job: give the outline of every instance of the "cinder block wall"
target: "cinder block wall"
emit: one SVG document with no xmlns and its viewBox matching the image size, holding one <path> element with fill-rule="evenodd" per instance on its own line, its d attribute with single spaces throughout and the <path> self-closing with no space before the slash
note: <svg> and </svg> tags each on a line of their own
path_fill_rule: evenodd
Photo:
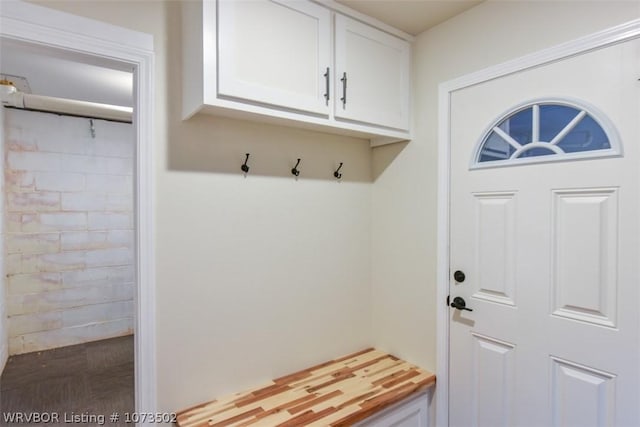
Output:
<svg viewBox="0 0 640 427">
<path fill-rule="evenodd" d="M 133 164 L 134 142 L 132 125 L 94 120 L 95 138 L 91 136 L 89 119 L 8 109 L 5 113 L 6 282 L 9 346 L 9 354 L 18 354 L 129 334 L 133 332 L 134 265 Z"/>
</svg>

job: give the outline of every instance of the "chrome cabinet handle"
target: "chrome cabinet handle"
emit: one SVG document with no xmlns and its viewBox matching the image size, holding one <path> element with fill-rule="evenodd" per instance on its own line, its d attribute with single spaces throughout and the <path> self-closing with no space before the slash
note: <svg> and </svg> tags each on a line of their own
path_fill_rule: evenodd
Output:
<svg viewBox="0 0 640 427">
<path fill-rule="evenodd" d="M 325 74 L 323 75 L 325 78 L 325 92 L 324 96 L 326 101 L 326 105 L 328 105 L 330 98 L 330 83 L 329 79 L 330 73 L 330 68 L 328 67 L 327 66 Z"/>
<path fill-rule="evenodd" d="M 343 76 L 340 80 L 343 84 L 343 94 L 341 98 L 339 99 L 342 101 L 343 105 L 343 110 L 346 106 L 347 98 L 347 76 L 346 72 L 343 72 Z"/>
</svg>

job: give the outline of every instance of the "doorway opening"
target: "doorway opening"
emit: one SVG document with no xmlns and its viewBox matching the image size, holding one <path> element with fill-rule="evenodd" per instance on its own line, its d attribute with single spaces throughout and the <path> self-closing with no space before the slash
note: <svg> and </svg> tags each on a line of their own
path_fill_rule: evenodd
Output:
<svg viewBox="0 0 640 427">
<path fill-rule="evenodd" d="M 130 110 L 133 106 L 133 73 L 61 57 L 59 51 L 38 49 L 2 39 L 0 43 L 3 58 L 0 74 L 3 89 L 4 167 L 4 221 L 6 228 L 3 236 L 8 349 L 9 358 L 0 383 L 2 390 L 0 405 L 9 413 L 48 411 L 63 414 L 72 411 L 89 414 L 93 411 L 127 413 L 134 411 L 134 343 L 135 293 L 134 188 L 133 184 L 135 139 Z"/>
<path fill-rule="evenodd" d="M 48 55 L 51 65 L 56 58 L 107 71 L 118 71 L 129 75 L 130 100 L 133 111 L 130 124 L 117 123 L 97 117 L 73 117 L 13 110 L 11 121 L 24 114 L 35 114 L 56 122 L 55 126 L 73 134 L 71 122 L 80 122 L 79 132 L 88 132 L 90 143 L 108 135 L 121 135 L 111 140 L 124 141 L 128 131 L 130 155 L 101 152 L 109 166 L 99 165 L 86 158 L 75 163 L 73 167 L 84 168 L 84 172 L 61 172 L 82 175 L 83 186 L 98 191 L 100 180 L 104 185 L 131 189 L 130 193 L 115 191 L 110 199 L 108 191 L 84 200 L 76 194 L 72 197 L 67 195 L 65 204 L 69 209 L 76 202 L 77 218 L 85 217 L 86 230 L 59 230 L 58 243 L 62 245 L 62 234 L 72 232 L 64 237 L 66 252 L 72 252 L 74 245 L 89 244 L 73 256 L 52 252 L 46 256 L 36 256 L 26 264 L 35 271 L 21 274 L 46 273 L 51 263 L 67 263 L 60 275 L 67 275 L 67 283 L 72 283 L 73 274 L 97 285 L 101 276 L 70 267 L 89 266 L 95 269 L 120 266 L 119 274 L 102 275 L 102 284 L 112 285 L 112 295 L 118 295 L 111 302 L 121 304 L 103 309 L 106 313 L 122 315 L 117 319 L 112 319 L 110 333 L 124 346 L 112 353 L 112 359 L 129 360 L 129 368 L 134 365 L 135 412 L 152 412 L 156 411 L 155 342 L 155 299 L 153 235 L 154 225 L 153 208 L 153 153 L 152 149 L 153 63 L 153 39 L 150 35 L 27 3 L 16 2 L 11 8 L 0 8 L 0 39 L 3 43 L 16 44 L 22 51 Z M 9 348 L 7 312 L 16 308 L 9 305 L 0 291 L 0 367 L 4 366 Z M 40 187 L 59 193 L 61 206 L 63 192 L 73 193 L 71 189 L 76 177 L 63 176 L 56 179 L 40 170 Z M 107 366 L 108 350 L 92 341 L 75 345 L 85 346 L 86 353 L 93 353 L 93 362 L 86 361 L 87 365 Z M 66 226 L 73 223 L 67 215 L 53 215 L 49 211 L 38 214 L 38 224 Z M 12 352 L 35 350 L 34 341 L 23 338 L 12 342 Z M 129 176 L 124 169 L 112 174 L 121 176 L 112 180 L 95 176 L 99 170 L 115 172 L 126 164 L 132 169 Z M 66 317 L 67 325 L 90 318 L 80 316 L 92 310 L 85 309 Z M 111 203 L 112 213 L 119 211 L 121 215 L 108 215 L 96 209 L 102 198 L 104 205 Z M 116 142 L 113 146 L 101 145 L 104 150 L 125 150 L 126 143 Z M 34 154 L 24 148 L 16 154 L 10 154 L 12 146 L 8 144 L 7 157 L 19 158 L 24 153 Z M 70 86 L 79 86 L 80 78 L 69 74 Z M 114 208 L 119 201 L 119 208 L 125 211 L 126 199 L 130 199 L 130 211 L 123 213 Z M 2 214 L 16 202 L 8 196 Z M 65 299 L 45 299 L 41 306 Z M 89 413 L 99 417 L 99 407 L 94 406 Z M 1 232 L 3 240 L 8 237 L 9 230 L 6 226 Z M 73 339 L 66 336 L 63 344 L 73 344 Z M 59 152 L 60 164 L 63 157 L 74 153 Z M 64 359 L 53 357 L 54 362 L 65 364 Z M 79 155 L 89 157 L 93 153 L 89 151 Z M 7 281 L 2 284 L 3 290 L 11 284 Z M 118 222 L 120 229 L 109 229 Z M 125 336 L 129 332 L 134 332 L 133 338 Z M 34 190 L 39 189 L 36 177 Z M 60 187 L 52 188 L 55 181 Z M 95 229 L 88 227 L 91 221 Z M 102 101 L 111 104 L 120 102 Z"/>
</svg>

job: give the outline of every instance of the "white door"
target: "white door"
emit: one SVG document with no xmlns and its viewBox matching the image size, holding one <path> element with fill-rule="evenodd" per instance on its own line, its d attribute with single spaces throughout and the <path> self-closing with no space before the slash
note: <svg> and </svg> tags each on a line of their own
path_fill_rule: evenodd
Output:
<svg viewBox="0 0 640 427">
<path fill-rule="evenodd" d="M 340 15 L 336 15 L 335 41 L 336 45 L 335 87 L 337 92 L 334 97 L 335 117 L 339 119 L 345 119 L 404 130 L 409 129 L 409 86 L 410 46 L 408 42 L 353 19 Z"/>
<path fill-rule="evenodd" d="M 218 5 L 218 69 L 219 75 L 218 90 L 219 96 L 237 98 L 297 110 L 328 115 L 329 110 L 330 57 L 331 53 L 330 36 L 330 10 L 309 1 L 275 0 L 219 0 Z"/>
<path fill-rule="evenodd" d="M 450 426 L 577 426 L 640 426 L 640 330 L 639 325 L 640 199 L 640 107 L 640 41 L 633 40 L 452 92 L 451 117 L 450 298 L 461 297 L 472 311 L 450 308 Z M 488 136 L 484 145 L 478 143 L 484 134 Z"/>
</svg>

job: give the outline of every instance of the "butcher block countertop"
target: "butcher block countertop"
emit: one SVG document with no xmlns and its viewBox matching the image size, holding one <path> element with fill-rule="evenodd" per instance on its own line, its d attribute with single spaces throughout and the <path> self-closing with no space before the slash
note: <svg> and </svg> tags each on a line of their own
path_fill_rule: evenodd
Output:
<svg viewBox="0 0 640 427">
<path fill-rule="evenodd" d="M 177 423 L 180 427 L 213 426 L 266 426 L 270 427 L 309 426 L 350 426 L 398 402 L 415 393 L 426 389 L 435 383 L 435 375 L 395 357 L 374 349 L 367 349 L 362 351 L 279 378 L 261 387 L 215 400 L 178 412 Z"/>
</svg>

